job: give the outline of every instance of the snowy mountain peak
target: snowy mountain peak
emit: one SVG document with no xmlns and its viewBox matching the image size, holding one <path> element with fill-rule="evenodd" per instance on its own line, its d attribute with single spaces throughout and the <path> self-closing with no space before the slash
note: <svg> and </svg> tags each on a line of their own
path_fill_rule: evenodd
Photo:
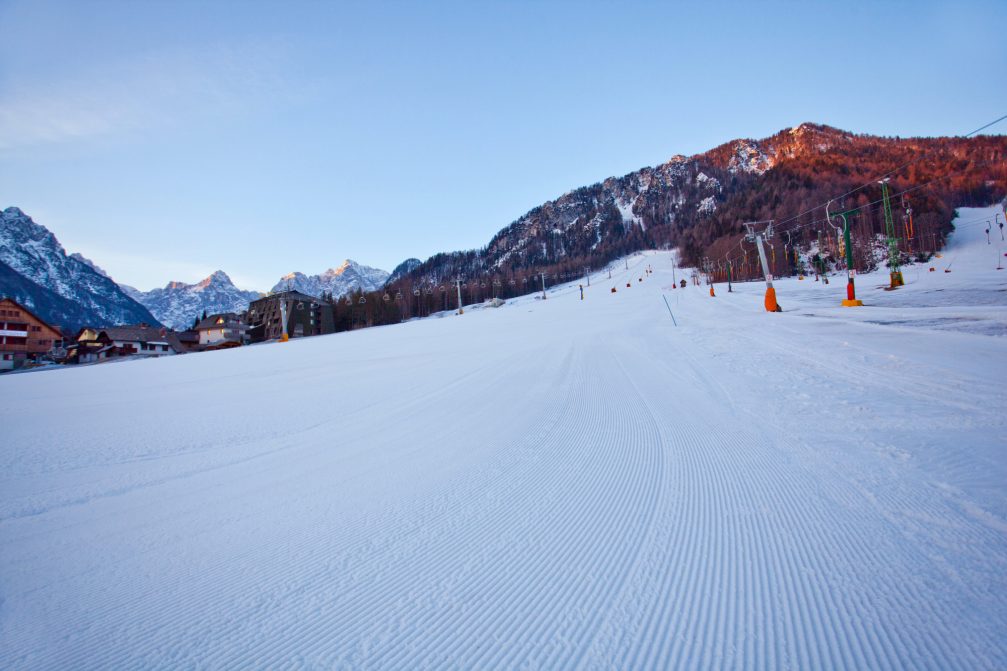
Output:
<svg viewBox="0 0 1007 671">
<path fill-rule="evenodd" d="M 209 276 L 193 286 L 199 289 L 204 289 L 215 286 L 234 287 L 233 283 L 229 276 L 222 270 L 217 270 Z"/>
<path fill-rule="evenodd" d="M 165 287 L 146 292 L 135 291 L 131 295 L 150 310 L 160 321 L 177 329 L 184 329 L 191 326 L 195 318 L 203 313 L 234 312 L 239 313 L 247 309 L 248 303 L 261 296 L 260 292 L 242 290 L 236 287 L 228 275 L 219 269 L 196 284 L 190 284 L 179 281 L 169 282 Z"/>
<path fill-rule="evenodd" d="M 103 272 L 87 259 L 79 255 L 68 256 L 54 234 L 15 206 L 0 211 L 0 262 L 4 266 L 0 273 L 0 281 L 6 277 L 6 285 L 18 288 L 6 290 L 15 300 L 36 311 L 43 319 L 72 330 L 86 323 L 93 325 L 110 325 L 155 321 L 151 314 L 122 290 Z"/>
<path fill-rule="evenodd" d="M 34 256 L 43 255 L 50 253 L 66 256 L 65 251 L 54 235 L 45 227 L 34 222 L 32 218 L 16 207 L 7 207 L 0 215 L 0 244 L 4 243 L 25 245 L 23 251 Z"/>
<path fill-rule="evenodd" d="M 329 293 L 337 297 L 358 289 L 372 291 L 382 288 L 389 276 L 389 272 L 360 264 L 347 258 L 339 267 L 329 269 L 317 275 L 308 275 L 296 271 L 282 276 L 271 291 L 295 290 L 313 296 L 319 296 L 323 293 Z"/>
</svg>

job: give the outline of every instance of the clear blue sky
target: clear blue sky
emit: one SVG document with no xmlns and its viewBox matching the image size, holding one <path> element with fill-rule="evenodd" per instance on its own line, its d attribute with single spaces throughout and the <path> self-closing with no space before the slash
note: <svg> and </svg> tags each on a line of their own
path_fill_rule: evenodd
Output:
<svg viewBox="0 0 1007 671">
<path fill-rule="evenodd" d="M 55 232 L 66 248 L 90 256 L 120 281 L 146 290 L 173 280 L 194 281 L 222 268 L 243 288 L 268 289 L 284 272 L 320 272 L 347 257 L 388 270 L 406 257 L 480 246 L 525 211 L 568 190 L 742 137 L 762 137 L 804 121 L 822 122 L 852 131 L 900 136 L 961 134 L 1007 112 L 1007 2 L 813 3 L 461 2 L 457 3 L 213 2 L 59 2 L 0 0 L 0 206 L 17 205 Z"/>
</svg>

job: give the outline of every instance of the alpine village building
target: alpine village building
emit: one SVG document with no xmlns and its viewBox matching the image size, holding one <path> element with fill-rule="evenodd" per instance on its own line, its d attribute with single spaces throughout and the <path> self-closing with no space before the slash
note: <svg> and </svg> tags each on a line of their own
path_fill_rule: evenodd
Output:
<svg viewBox="0 0 1007 671">
<path fill-rule="evenodd" d="M 335 332 L 335 326 L 333 306 L 325 301 L 293 290 L 274 293 L 251 302 L 247 314 L 248 331 L 251 343 L 280 338 L 283 332 L 281 321 L 281 303 L 284 304 L 287 320 L 287 333 L 290 338 L 327 334 Z"/>
<path fill-rule="evenodd" d="M 198 345 L 201 350 L 221 349 L 240 346 L 246 343 L 248 339 L 248 327 L 237 313 L 220 313 L 210 315 L 196 324 L 195 330 L 198 335 Z"/>
<path fill-rule="evenodd" d="M 45 322 L 28 309 L 11 299 L 5 297 L 0 299 L 0 371 L 11 370 L 36 361 L 45 356 L 51 356 L 62 346 L 63 336 L 59 329 Z"/>
</svg>

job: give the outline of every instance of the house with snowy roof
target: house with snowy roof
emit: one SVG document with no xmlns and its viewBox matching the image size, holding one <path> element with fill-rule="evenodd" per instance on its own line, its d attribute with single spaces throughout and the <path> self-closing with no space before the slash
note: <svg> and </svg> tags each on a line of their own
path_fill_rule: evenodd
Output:
<svg viewBox="0 0 1007 671">
<path fill-rule="evenodd" d="M 195 330 L 198 334 L 199 346 L 203 349 L 219 349 L 227 347 L 239 346 L 247 342 L 248 326 L 236 312 L 212 314 L 196 324 Z"/>
</svg>

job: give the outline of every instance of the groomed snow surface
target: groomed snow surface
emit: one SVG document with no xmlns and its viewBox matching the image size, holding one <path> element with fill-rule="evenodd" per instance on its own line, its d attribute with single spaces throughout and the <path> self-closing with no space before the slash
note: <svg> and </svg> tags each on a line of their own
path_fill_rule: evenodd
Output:
<svg viewBox="0 0 1007 671">
<path fill-rule="evenodd" d="M 556 287 L 545 302 L 528 296 L 500 307 L 345 334 L 158 360 L 119 363 L 0 377 L 0 667 L 14 669 L 277 668 L 584 668 L 1007 669 L 1007 271 L 994 269 L 1007 243 L 987 245 L 984 222 L 994 210 L 963 210 L 949 250 L 934 264 L 906 268 L 907 287 L 886 293 L 887 271 L 857 278 L 863 308 L 840 308 L 845 281 L 778 280 L 781 314 L 765 313 L 759 284 L 674 289 L 668 253 L 643 253 L 593 278 L 582 303 L 575 285 Z"/>
</svg>

